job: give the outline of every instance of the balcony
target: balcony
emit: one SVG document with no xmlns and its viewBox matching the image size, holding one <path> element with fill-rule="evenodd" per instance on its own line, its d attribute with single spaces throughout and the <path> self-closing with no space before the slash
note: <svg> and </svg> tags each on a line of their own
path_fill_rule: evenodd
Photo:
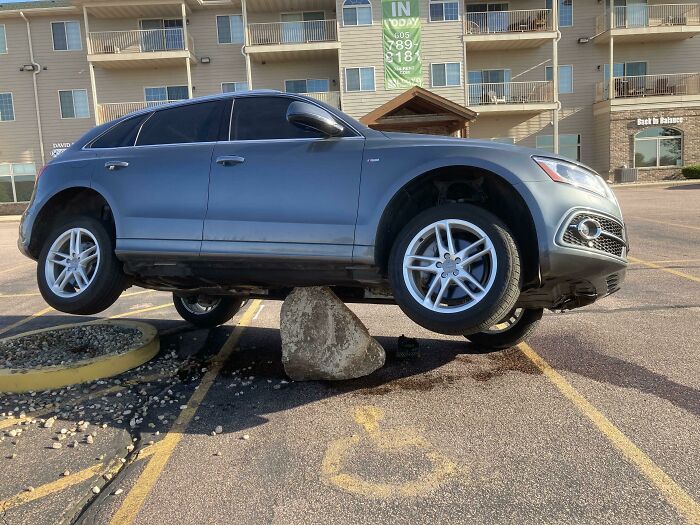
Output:
<svg viewBox="0 0 700 525">
<path fill-rule="evenodd" d="M 312 55 L 315 59 L 325 56 L 335 56 L 341 45 L 338 41 L 337 20 L 315 20 L 310 21 L 264 23 L 253 23 L 248 26 L 248 45 L 246 50 L 252 58 L 259 61 L 290 60 L 307 58 Z"/>
<path fill-rule="evenodd" d="M 555 109 L 557 104 L 554 100 L 553 83 L 549 81 L 526 81 L 524 82 L 482 83 L 473 83 L 468 85 L 469 101 L 468 107 L 477 112 L 481 116 L 492 113 L 497 115 L 524 113 L 537 113 Z"/>
<path fill-rule="evenodd" d="M 338 109 L 341 109 L 340 98 L 340 91 L 330 91 L 328 92 L 320 92 L 298 93 L 300 95 L 306 96 L 318 100 Z"/>
<path fill-rule="evenodd" d="M 158 106 L 173 102 L 168 100 L 169 101 L 165 101 L 145 102 L 147 101 L 133 102 L 111 103 L 98 104 L 97 124 L 101 124 L 107 122 L 120 118 L 130 113 L 144 109 Z"/>
<path fill-rule="evenodd" d="M 166 67 L 183 64 L 185 58 L 196 64 L 193 40 L 189 35 L 185 43 L 183 28 L 119 31 L 89 32 L 88 37 L 88 59 L 94 66 L 111 69 L 142 67 Z"/>
<path fill-rule="evenodd" d="M 700 4 L 675 4 L 635 5 L 623 7 L 616 7 L 597 17 L 596 24 L 596 36 L 594 40 L 598 45 L 606 43 L 613 37 L 616 44 L 621 43 L 653 42 L 668 40 L 681 40 L 691 38 L 700 34 Z"/>
<path fill-rule="evenodd" d="M 479 12 L 471 12 L 465 13 L 464 22 L 464 41 L 469 49 L 478 50 L 489 50 L 531 48 L 538 47 L 555 39 L 557 34 L 553 29 L 552 11 L 548 9 L 532 9 L 526 10 Z"/>
<path fill-rule="evenodd" d="M 700 73 L 687 73 L 614 77 L 613 82 L 613 92 L 612 97 L 608 96 L 608 82 L 597 82 L 596 87 L 596 109 L 618 107 L 622 109 L 641 108 L 646 105 L 652 108 L 681 107 L 685 104 L 697 105 L 700 101 Z"/>
</svg>

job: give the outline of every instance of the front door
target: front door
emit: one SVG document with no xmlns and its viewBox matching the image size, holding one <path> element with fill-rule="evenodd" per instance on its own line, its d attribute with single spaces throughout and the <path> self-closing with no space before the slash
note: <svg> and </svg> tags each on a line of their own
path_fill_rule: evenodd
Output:
<svg viewBox="0 0 700 525">
<path fill-rule="evenodd" d="M 325 138 L 316 132 L 301 129 L 287 122 L 286 111 L 293 99 L 288 97 L 260 95 L 235 98 L 231 124 L 231 140 L 218 143 L 213 152 L 207 217 L 205 221 L 202 253 L 257 254 L 261 256 L 308 256 L 350 261 L 357 211 L 364 138 L 347 129 L 346 136 Z"/>
<path fill-rule="evenodd" d="M 120 126 L 132 134 L 125 139 L 111 140 L 106 134 L 93 145 L 97 163 L 93 178 L 93 186 L 114 205 L 117 218 L 119 240 L 132 246 L 155 247 L 158 241 L 170 241 L 165 245 L 176 251 L 182 250 L 198 253 L 201 241 L 208 196 L 211 156 L 223 122 L 228 126 L 228 118 L 222 118 L 230 101 L 220 100 L 157 110 L 143 122 L 134 121 L 134 129 L 128 129 L 129 120 L 118 125 L 113 132 L 118 134 Z"/>
</svg>

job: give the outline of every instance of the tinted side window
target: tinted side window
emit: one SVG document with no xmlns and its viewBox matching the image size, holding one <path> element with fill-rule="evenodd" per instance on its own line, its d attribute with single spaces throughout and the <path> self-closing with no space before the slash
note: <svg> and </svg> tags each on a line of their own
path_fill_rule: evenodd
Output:
<svg viewBox="0 0 700 525">
<path fill-rule="evenodd" d="M 146 114 L 140 116 L 131 118 L 120 123 L 109 130 L 92 143 L 92 148 L 112 148 L 133 146 L 139 129 L 141 125 L 150 114 Z"/>
<path fill-rule="evenodd" d="M 294 100 L 283 97 L 267 97 L 256 96 L 235 98 L 231 126 L 231 140 L 291 139 L 296 138 L 322 138 L 323 135 L 315 131 L 302 129 L 286 121 L 286 114 L 288 107 Z"/>
<path fill-rule="evenodd" d="M 205 142 L 217 141 L 219 139 L 221 123 L 225 112 L 225 101 L 211 101 L 175 107 L 156 111 L 153 115 L 143 126 L 139 135 L 137 145 L 178 144 L 182 143 Z"/>
</svg>

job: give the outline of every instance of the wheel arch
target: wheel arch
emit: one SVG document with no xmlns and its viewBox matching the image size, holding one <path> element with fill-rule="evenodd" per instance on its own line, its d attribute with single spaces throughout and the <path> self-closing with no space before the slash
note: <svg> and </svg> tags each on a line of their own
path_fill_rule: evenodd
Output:
<svg viewBox="0 0 700 525">
<path fill-rule="evenodd" d="M 382 274 L 386 275 L 390 251 L 394 241 L 403 227 L 412 217 L 426 209 L 445 203 L 467 203 L 479 206 L 489 211 L 501 219 L 513 234 L 523 262 L 523 288 L 540 283 L 540 256 L 536 223 L 526 198 L 512 181 L 518 179 L 512 174 L 505 175 L 476 165 L 455 164 L 429 169 L 411 178 L 395 192 L 384 208 L 377 226 L 374 245 L 374 259 Z M 510 206 L 502 206 L 505 201 Z"/>
<path fill-rule="evenodd" d="M 108 200 L 99 192 L 89 187 L 83 186 L 65 188 L 55 193 L 43 204 L 33 223 L 28 251 L 34 258 L 38 258 L 44 241 L 49 234 L 52 227 L 58 219 L 75 215 L 88 215 L 104 222 L 108 227 L 109 232 L 115 239 L 117 228 L 113 212 Z"/>
</svg>

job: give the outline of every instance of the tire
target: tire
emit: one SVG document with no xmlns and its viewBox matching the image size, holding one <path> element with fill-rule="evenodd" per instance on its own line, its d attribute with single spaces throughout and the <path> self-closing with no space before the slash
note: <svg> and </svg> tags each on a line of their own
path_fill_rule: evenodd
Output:
<svg viewBox="0 0 700 525">
<path fill-rule="evenodd" d="M 89 315 L 102 312 L 113 304 L 128 285 L 128 281 L 114 252 L 115 242 L 104 223 L 92 217 L 86 216 L 78 216 L 65 220 L 48 235 L 39 255 L 37 270 L 37 280 L 39 289 L 45 301 L 56 310 L 70 314 Z M 79 246 L 79 251 L 70 250 L 76 242 Z"/>
<path fill-rule="evenodd" d="M 399 234 L 392 247 L 389 260 L 388 275 L 395 300 L 400 307 L 414 322 L 432 331 L 449 335 L 459 335 L 484 331 L 498 322 L 513 308 L 520 292 L 520 260 L 518 250 L 512 236 L 501 220 L 482 208 L 465 204 L 446 204 L 426 210 L 409 222 Z M 431 297 L 429 304 L 423 303 L 427 295 Z M 403 265 L 408 257 L 411 264 Z M 437 243 L 438 233 L 441 245 Z M 444 294 L 442 288 L 447 282 Z"/>
<path fill-rule="evenodd" d="M 174 305 L 177 311 L 182 318 L 189 323 L 201 328 L 212 328 L 224 324 L 234 317 L 244 303 L 243 299 L 239 297 L 206 297 L 207 302 L 204 302 L 204 296 L 185 296 L 173 294 L 173 299 Z"/>
<path fill-rule="evenodd" d="M 512 347 L 527 339 L 535 330 L 543 314 L 543 309 L 520 309 L 519 317 L 516 309 L 513 310 L 499 323 L 490 329 L 485 331 L 472 334 L 465 336 L 468 340 L 477 345 L 486 349 L 504 349 Z M 498 329 L 498 325 L 509 322 L 509 319 L 513 319 L 508 326 Z"/>
</svg>

